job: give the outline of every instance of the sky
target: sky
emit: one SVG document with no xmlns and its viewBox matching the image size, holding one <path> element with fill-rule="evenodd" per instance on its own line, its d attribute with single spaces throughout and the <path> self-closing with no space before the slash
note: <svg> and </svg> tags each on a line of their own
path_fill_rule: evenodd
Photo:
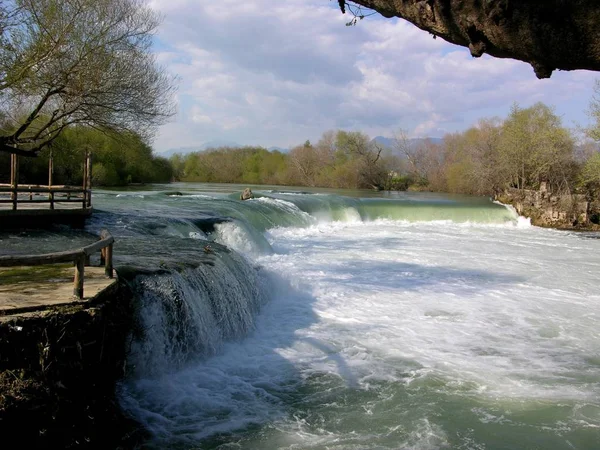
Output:
<svg viewBox="0 0 600 450">
<path fill-rule="evenodd" d="M 472 58 L 468 49 L 450 44 L 399 19 L 386 19 L 378 15 L 369 16 L 354 26 L 344 26 L 352 18 L 340 12 L 334 0 L 151 0 L 150 6 L 161 13 L 163 20 L 156 37 L 155 50 L 159 63 L 178 78 L 178 89 L 175 99 L 179 113 L 170 122 L 159 129 L 153 145 L 158 152 L 185 147 L 197 147 L 208 141 L 234 142 L 243 145 L 291 147 L 309 140 L 316 142 L 325 130 L 336 129 L 363 131 L 372 137 L 380 135 L 389 137 L 402 130 L 412 137 L 441 137 L 447 133 L 465 130 L 484 117 L 506 117 L 514 102 L 525 108 L 539 101 L 553 106 L 565 125 L 571 127 L 588 124 L 586 112 L 593 92 L 594 81 L 600 74 L 586 71 L 555 72 L 550 80 L 538 80 L 530 66 L 524 62 L 488 57 Z"/>
</svg>

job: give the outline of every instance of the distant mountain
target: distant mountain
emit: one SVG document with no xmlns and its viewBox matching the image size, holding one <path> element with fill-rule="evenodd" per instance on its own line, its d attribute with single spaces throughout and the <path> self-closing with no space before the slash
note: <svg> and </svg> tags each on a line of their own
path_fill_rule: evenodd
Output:
<svg viewBox="0 0 600 450">
<path fill-rule="evenodd" d="M 158 153 L 158 156 L 169 158 L 175 154 L 181 154 L 183 155 L 194 152 L 201 152 L 213 148 L 226 147 L 230 147 L 237 148 L 242 146 L 232 141 L 220 140 L 214 140 L 212 141 L 208 141 L 198 146 L 182 147 L 170 149 L 163 152 Z"/>
<path fill-rule="evenodd" d="M 443 142 L 443 138 L 412 138 L 408 140 L 409 145 L 413 148 L 426 141 L 429 141 L 435 144 L 439 144 Z M 371 141 L 381 145 L 385 147 L 393 149 L 395 143 L 395 139 L 381 136 L 377 136 Z"/>
<path fill-rule="evenodd" d="M 273 146 L 268 148 L 268 151 L 272 152 L 274 151 L 278 151 L 282 153 L 288 153 L 290 149 L 278 147 L 277 146 Z"/>
</svg>

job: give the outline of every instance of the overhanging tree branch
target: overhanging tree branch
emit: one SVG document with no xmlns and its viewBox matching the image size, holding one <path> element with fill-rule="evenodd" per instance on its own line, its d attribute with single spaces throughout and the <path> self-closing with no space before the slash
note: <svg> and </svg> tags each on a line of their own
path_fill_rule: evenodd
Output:
<svg viewBox="0 0 600 450">
<path fill-rule="evenodd" d="M 0 133 L 0 141 L 26 152 L 37 152 L 64 130 L 64 124 L 84 123 L 110 129 L 131 130 L 144 134 L 166 121 L 174 112 L 172 97 L 175 79 L 158 66 L 150 50 L 152 35 L 159 23 L 157 15 L 148 8 L 143 0 L 23 0 L 13 27 L 4 28 L 0 42 L 0 94 L 6 100 L 3 109 L 24 113 L 8 115 Z"/>
<path fill-rule="evenodd" d="M 432 34 L 454 44 L 469 48 L 472 55 L 477 58 L 485 53 L 500 58 L 511 58 L 527 62 L 531 65 L 539 78 L 549 78 L 554 70 L 569 70 L 584 69 L 600 71 L 600 46 L 598 42 L 598 31 L 600 27 L 600 2 L 596 0 L 543 0 L 496 0 L 492 1 L 470 0 L 355 0 L 340 2 L 342 11 L 349 10 L 348 5 L 358 5 L 375 10 L 385 17 L 399 17 Z"/>
</svg>

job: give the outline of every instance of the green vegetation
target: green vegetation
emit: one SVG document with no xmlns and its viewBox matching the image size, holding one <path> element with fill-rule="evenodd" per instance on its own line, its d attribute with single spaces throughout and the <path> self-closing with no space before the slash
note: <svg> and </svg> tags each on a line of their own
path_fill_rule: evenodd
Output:
<svg viewBox="0 0 600 450">
<path fill-rule="evenodd" d="M 271 152 L 261 147 L 230 148 L 226 147 L 183 156 L 175 155 L 171 159 L 175 176 L 179 179 L 189 181 L 258 184 L 285 184 L 284 174 L 286 169 L 285 160 L 287 156 L 277 151 Z"/>
<path fill-rule="evenodd" d="M 82 181 L 82 165 L 86 151 L 92 154 L 92 183 L 97 186 L 112 186 L 142 183 L 161 183 L 176 179 L 188 181 L 378 189 L 413 189 L 491 195 L 507 188 L 536 189 L 544 183 L 553 193 L 582 192 L 596 197 L 600 189 L 600 159 L 597 149 L 600 138 L 600 81 L 589 109 L 593 124 L 585 133 L 589 143 L 577 146 L 573 136 L 550 107 L 540 103 L 527 108 L 513 107 L 506 119 L 485 120 L 464 132 L 447 135 L 441 145 L 425 141 L 416 146 L 400 133 L 392 148 L 382 148 L 360 131 L 327 131 L 315 145 L 308 141 L 292 149 L 287 154 L 258 147 L 220 148 L 167 159 L 153 156 L 149 141 L 152 131 L 172 115 L 174 80 L 157 63 L 151 49 L 153 34 L 159 25 L 159 16 L 142 0 L 16 0 L 0 3 L 0 180 L 8 181 L 8 152 L 37 157 L 20 159 L 20 183 L 44 184 L 48 182 L 48 159 L 51 152 L 54 159 L 53 184 L 79 185 Z"/>
<path fill-rule="evenodd" d="M 54 159 L 53 184 L 80 185 L 82 182 L 84 157 L 86 150 L 92 153 L 92 183 L 96 186 L 119 186 L 134 183 L 166 183 L 171 181 L 173 174 L 171 165 L 167 159 L 153 156 L 151 147 L 139 135 L 132 133 L 105 133 L 86 126 L 73 126 L 63 131 L 52 144 L 40 152 L 38 158 L 20 158 L 19 182 L 23 184 L 48 184 L 48 158 L 51 151 Z M 8 180 L 10 177 L 8 172 L 10 167 L 8 153 L 0 153 L 0 180 Z"/>
<path fill-rule="evenodd" d="M 563 126 L 560 119 L 551 108 L 541 103 L 525 108 L 514 105 L 506 119 L 485 119 L 466 131 L 447 135 L 440 145 L 426 140 L 415 145 L 401 133 L 393 140 L 392 148 L 382 148 L 362 132 L 327 131 L 314 146 L 308 141 L 290 150 L 288 154 L 268 151 L 262 148 L 223 148 L 185 155 L 177 155 L 170 159 L 175 168 L 175 176 L 184 181 L 269 184 L 345 188 L 366 188 L 398 190 L 414 189 L 480 195 L 493 195 L 508 188 L 537 189 L 544 183 L 550 191 L 557 193 L 571 193 L 576 191 L 596 196 L 600 188 L 600 155 L 597 143 L 600 139 L 600 101 L 592 101 L 591 114 L 596 123 L 586 133 L 590 140 L 583 145 L 577 145 L 571 131 Z M 600 96 L 600 82 L 595 88 Z"/>
<path fill-rule="evenodd" d="M 30 285 L 38 283 L 43 283 L 65 281 L 72 281 L 73 277 L 73 264 L 53 264 L 36 267 L 33 271 L 31 267 L 18 267 L 4 268 L 0 269 L 0 286 L 8 286 L 26 283 Z"/>
<path fill-rule="evenodd" d="M 509 187 L 521 189 L 537 189 L 544 181 L 553 192 L 569 192 L 575 187 L 578 165 L 575 156 L 575 141 L 570 131 L 563 127 L 560 120 L 549 107 L 540 102 L 529 108 L 522 109 L 515 105 L 507 118 L 503 121 L 482 121 L 476 126 L 464 132 L 446 136 L 439 152 L 439 167 L 436 174 L 427 174 L 428 181 L 444 191 L 482 195 L 495 193 Z"/>
<path fill-rule="evenodd" d="M 0 151 L 29 155 L 37 153 L 58 139 L 64 130 L 74 126 L 86 126 L 121 135 L 133 132 L 144 137 L 173 114 L 173 80 L 156 62 L 151 49 L 153 35 L 159 24 L 159 17 L 140 0 L 16 0 L 0 3 Z"/>
<path fill-rule="evenodd" d="M 388 175 L 381 148 L 370 141 L 369 137 L 362 133 L 340 131 L 336 133 L 331 131 L 325 133 L 319 142 L 314 146 L 308 141 L 294 148 L 287 154 L 276 151 L 271 152 L 259 147 L 231 148 L 222 148 L 193 153 L 184 156 L 176 155 L 171 159 L 176 177 L 184 181 L 239 183 L 250 184 L 269 184 L 353 188 L 372 188 L 383 189 L 389 184 Z"/>
</svg>

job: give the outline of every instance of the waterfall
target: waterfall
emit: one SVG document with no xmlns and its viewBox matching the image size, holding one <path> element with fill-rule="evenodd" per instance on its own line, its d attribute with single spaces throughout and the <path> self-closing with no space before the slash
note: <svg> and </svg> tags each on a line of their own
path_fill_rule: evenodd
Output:
<svg viewBox="0 0 600 450">
<path fill-rule="evenodd" d="M 227 340 L 242 338 L 253 329 L 255 315 L 268 297 L 267 281 L 260 269 L 235 252 L 212 247 L 213 258 L 195 267 L 186 267 L 179 270 L 172 268 L 160 274 L 136 276 L 132 284 L 138 303 L 138 326 L 132 335 L 132 343 L 129 361 L 135 376 L 154 376 L 183 366 L 188 362 L 216 354 Z"/>
</svg>

